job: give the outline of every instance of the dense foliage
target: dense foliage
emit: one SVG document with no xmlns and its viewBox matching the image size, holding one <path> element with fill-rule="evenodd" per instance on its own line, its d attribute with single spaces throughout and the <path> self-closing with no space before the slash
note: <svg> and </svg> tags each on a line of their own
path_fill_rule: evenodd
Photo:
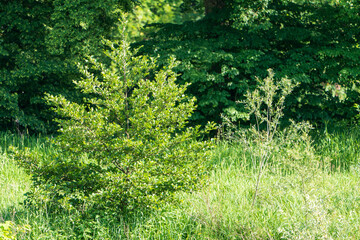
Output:
<svg viewBox="0 0 360 240">
<path fill-rule="evenodd" d="M 352 118 L 355 113 L 353 106 L 359 98 L 358 92 L 360 71 L 358 63 L 360 55 L 359 39 L 360 29 L 359 3 L 355 1 L 339 1 L 342 3 L 333 3 L 329 1 L 297 1 L 293 0 L 273 1 L 263 0 L 251 1 L 231 0 L 217 12 L 208 14 L 204 19 L 196 22 L 187 22 L 181 25 L 170 24 L 158 25 L 158 30 L 150 40 L 138 43 L 145 46 L 142 51 L 152 55 L 160 55 L 164 59 L 173 54 L 182 64 L 176 69 L 181 75 L 179 83 L 192 82 L 187 92 L 198 99 L 198 110 L 193 116 L 193 120 L 198 123 L 210 120 L 220 121 L 220 114 L 224 113 L 235 120 L 243 117 L 245 112 L 242 105 L 236 105 L 236 101 L 243 100 L 246 90 L 254 88 L 256 84 L 255 77 L 265 78 L 267 68 L 272 68 L 276 73 L 276 78 L 288 77 L 301 84 L 292 94 L 286 103 L 288 110 L 286 116 L 298 120 L 320 121 L 334 119 Z"/>
<path fill-rule="evenodd" d="M 0 93 L 2 97 L 0 101 L 0 123 L 2 128 L 7 128 L 15 125 L 19 128 L 26 127 L 38 131 L 44 131 L 54 116 L 48 111 L 43 98 L 45 92 L 60 93 L 76 99 L 78 94 L 74 91 L 72 80 L 79 75 L 75 63 L 87 54 L 93 54 L 97 52 L 101 38 L 110 37 L 119 19 L 121 12 L 131 9 L 133 0 L 107 0 L 103 1 L 85 0 L 66 1 L 58 0 L 46 0 L 42 1 L 32 0 L 20 0 L 8 1 L 0 1 Z"/>
<path fill-rule="evenodd" d="M 197 140 L 200 134 L 199 128 L 184 128 L 194 109 L 194 99 L 190 99 L 184 95 L 187 85 L 179 86 L 175 83 L 176 75 L 171 69 L 175 66 L 175 60 L 170 60 L 169 65 L 154 73 L 156 66 L 155 60 L 143 56 L 133 57 L 127 44 L 124 42 L 120 44 L 107 43 L 109 49 L 106 53 L 108 64 L 100 62 L 93 58 L 88 59 L 91 67 L 81 67 L 84 79 L 76 82 L 77 87 L 88 96 L 82 104 L 70 101 L 63 96 L 48 95 L 47 99 L 62 118 L 57 120 L 60 125 L 60 135 L 54 139 L 58 150 L 46 155 L 28 151 L 19 152 L 17 156 L 21 164 L 33 174 L 34 185 L 30 199 L 36 204 L 47 203 L 55 203 L 55 206 L 68 210 L 77 209 L 89 214 L 88 208 L 100 210 L 101 214 L 117 214 L 121 211 L 152 207 L 170 198 L 176 191 L 188 191 L 196 189 L 207 170 L 206 160 L 212 143 Z M 98 78 L 93 72 L 99 72 Z"/>
<path fill-rule="evenodd" d="M 198 109 L 192 117 L 195 123 L 205 123 L 209 120 L 221 121 L 219 114 L 223 113 L 235 120 L 244 117 L 244 107 L 236 104 L 236 100 L 242 100 L 246 91 L 256 87 L 255 77 L 265 78 L 267 69 L 272 68 L 277 74 L 276 79 L 286 76 L 302 84 L 294 92 L 286 103 L 289 107 L 286 116 L 298 120 L 306 119 L 314 121 L 336 119 L 351 119 L 356 112 L 353 106 L 359 96 L 359 28 L 359 0 L 318 1 L 284 0 L 280 1 L 260 0 L 253 1 L 235 0 L 228 1 L 210 0 L 201 1 L 197 0 L 126 1 L 112 0 L 101 1 L 79 0 L 69 2 L 58 0 L 37 1 L 33 0 L 0 2 L 0 93 L 3 97 L 0 102 L 0 124 L 2 128 L 27 128 L 37 131 L 49 130 L 49 126 L 55 116 L 48 108 L 43 99 L 45 92 L 64 95 L 72 99 L 81 99 L 79 92 L 75 90 L 72 81 L 80 76 L 75 64 L 86 55 L 99 55 L 99 49 L 102 38 L 118 38 L 116 27 L 122 12 L 132 10 L 128 17 L 132 40 L 144 40 L 135 46 L 145 45 L 141 52 L 155 56 L 160 55 L 160 64 L 165 63 L 169 56 L 174 55 L 181 63 L 175 70 L 181 74 L 178 83 L 192 82 L 186 93 L 197 97 Z M 150 24 L 149 28 L 144 30 L 136 29 L 145 24 Z M 133 2 L 139 4 L 135 8 Z"/>
</svg>

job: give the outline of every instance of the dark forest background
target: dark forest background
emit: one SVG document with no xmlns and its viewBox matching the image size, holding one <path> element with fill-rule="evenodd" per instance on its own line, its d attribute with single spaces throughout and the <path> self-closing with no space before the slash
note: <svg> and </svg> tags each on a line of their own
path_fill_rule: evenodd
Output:
<svg viewBox="0 0 360 240">
<path fill-rule="evenodd" d="M 229 1 L 211 0 L 197 1 L 185 0 L 181 1 L 167 0 L 158 1 L 106 0 L 102 1 L 86 0 L 65 1 L 57 0 L 5 0 L 0 3 L 0 105 L 0 128 L 6 130 L 53 133 L 57 128 L 52 120 L 56 117 L 44 100 L 44 94 L 61 94 L 74 101 L 81 101 L 84 96 L 75 89 L 73 82 L 81 76 L 76 63 L 83 63 L 85 56 L 91 55 L 102 58 L 102 39 L 121 39 L 118 27 L 121 21 L 128 20 L 128 37 L 134 48 L 141 46 L 140 54 L 160 57 L 159 63 L 165 63 L 170 56 L 175 56 L 180 63 L 176 70 L 179 84 L 191 83 L 186 93 L 197 98 L 197 109 L 191 118 L 191 124 L 204 124 L 209 121 L 222 122 L 221 114 L 235 121 L 244 121 L 244 106 L 236 102 L 243 100 L 245 92 L 256 87 L 256 77 L 261 79 L 265 77 L 269 68 L 274 69 L 276 79 L 287 76 L 300 84 L 286 101 L 285 120 L 290 118 L 296 121 L 309 120 L 314 124 L 341 120 L 352 121 L 358 113 L 355 104 L 359 102 L 360 48 L 359 42 L 360 4 L 359 0 L 315 0 L 311 1 L 293 0 L 258 0 L 254 1 L 236 0 Z"/>
</svg>

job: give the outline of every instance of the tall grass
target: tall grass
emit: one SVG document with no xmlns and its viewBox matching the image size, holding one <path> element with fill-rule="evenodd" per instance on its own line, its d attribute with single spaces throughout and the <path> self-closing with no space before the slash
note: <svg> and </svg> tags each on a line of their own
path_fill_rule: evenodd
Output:
<svg viewBox="0 0 360 240">
<path fill-rule="evenodd" d="M 319 155 L 323 157 L 327 157 L 331 159 L 331 162 L 333 170 L 349 170 L 350 167 L 358 164 L 360 160 L 360 127 L 356 126 L 341 126 L 330 127 L 330 130 L 325 129 L 324 131 L 320 131 L 316 133 L 314 137 L 315 141 L 315 146 Z"/>
<path fill-rule="evenodd" d="M 341 173 L 331 173 L 320 171 L 306 184 L 308 190 L 305 195 L 299 186 L 300 180 L 296 174 L 278 175 L 269 173 L 263 175 L 263 183 L 255 207 L 251 207 L 256 175 L 241 171 L 235 168 L 228 167 L 220 170 L 213 174 L 209 185 L 200 192 L 186 197 L 186 211 L 203 226 L 202 232 L 208 237 L 214 239 L 329 239 L 349 239 L 347 238 L 359 239 L 358 227 L 360 223 L 359 216 L 360 212 L 359 189 L 357 182 L 360 176 L 359 171 L 355 168 L 345 174 Z"/>
<path fill-rule="evenodd" d="M 38 138 L 27 136 L 19 136 L 15 134 L 1 132 L 0 135 L 0 201 L 0 221 L 6 219 L 11 215 L 13 216 L 16 212 L 16 208 L 18 208 L 20 203 L 24 198 L 24 193 L 28 190 L 31 183 L 30 180 L 30 176 L 27 175 L 23 169 L 19 168 L 11 157 L 7 155 L 8 150 L 10 146 L 23 147 L 29 147 L 33 149 L 41 147 L 41 142 L 40 138 Z"/>
<path fill-rule="evenodd" d="M 349 163 L 346 171 L 331 171 L 331 169 L 317 168 L 302 188 L 302 178 L 296 171 L 281 171 L 284 166 L 278 164 L 271 165 L 263 174 L 258 196 L 253 207 L 252 203 L 257 173 L 252 167 L 251 153 L 241 142 L 220 142 L 214 152 L 211 162 L 214 166 L 207 183 L 200 191 L 191 193 L 180 193 L 178 196 L 180 204 L 169 203 L 151 212 L 140 212 L 115 219 L 106 215 L 96 217 L 87 221 L 81 221 L 77 212 L 64 212 L 60 215 L 50 214 L 46 205 L 39 209 L 20 204 L 24 199 L 24 193 L 28 190 L 31 183 L 30 177 L 16 165 L 6 150 L 10 145 L 26 146 L 39 151 L 51 151 L 51 147 L 46 145 L 43 139 L 2 134 L 0 141 L 3 150 L 0 156 L 0 239 L 6 239 L 1 229 L 5 229 L 5 222 L 10 223 L 11 236 L 20 239 L 216 239 L 360 239 L 360 185 L 358 184 L 360 177 L 359 161 L 357 147 L 360 137 L 357 130 L 344 130 L 347 132 L 325 133 L 317 136 L 315 143 L 315 152 L 321 159 L 330 158 Z M 280 152 L 272 157 L 275 159 L 283 157 Z"/>
<path fill-rule="evenodd" d="M 0 195 L 0 221 L 4 219 L 9 217 L 8 214 L 13 216 L 16 212 L 16 207 L 19 207 L 18 203 L 22 201 L 24 198 L 23 194 L 29 189 L 30 183 L 30 177 L 21 169 L 16 166 L 12 159 L 8 157 L 4 154 L 0 154 L 0 190 L 1 188 Z"/>
<path fill-rule="evenodd" d="M 12 223 L 17 219 L 19 212 L 26 211 L 22 204 L 25 199 L 25 193 L 30 189 L 31 183 L 31 177 L 22 168 L 18 167 L 13 158 L 8 153 L 9 147 L 13 146 L 21 149 L 27 147 L 35 150 L 44 151 L 45 149 L 45 142 L 43 138 L 33 136 L 12 134 L 7 132 L 0 132 L 0 239 L 6 239 L 12 236 L 11 232 L 18 232 L 22 227 L 21 225 L 17 226 Z M 9 232 L 9 235 L 4 235 L 4 232 Z M 12 228 L 8 231 L 4 231 L 9 228 Z"/>
<path fill-rule="evenodd" d="M 36 136 L 26 135 L 20 135 L 8 132 L 0 132 L 0 151 L 4 153 L 6 153 L 7 152 L 9 147 L 12 146 L 16 147 L 21 148 L 27 147 L 33 149 L 40 149 L 45 147 L 45 138 L 40 135 Z"/>
</svg>

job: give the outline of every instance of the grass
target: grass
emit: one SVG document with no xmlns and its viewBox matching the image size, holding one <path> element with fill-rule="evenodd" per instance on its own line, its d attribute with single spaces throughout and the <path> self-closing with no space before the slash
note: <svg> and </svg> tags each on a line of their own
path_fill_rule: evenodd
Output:
<svg viewBox="0 0 360 240">
<path fill-rule="evenodd" d="M 213 175 L 211 184 L 201 192 L 190 196 L 187 200 L 189 214 L 203 224 L 205 232 L 214 239 L 279 239 L 283 238 L 290 239 L 310 239 L 323 238 L 330 239 L 330 236 L 337 239 L 346 239 L 351 236 L 355 239 L 359 239 L 360 235 L 358 233 L 360 204 L 358 194 L 359 188 L 357 182 L 360 176 L 358 171 L 353 170 L 347 174 L 339 173 L 330 174 L 321 172 L 308 184 L 308 192 L 304 195 L 301 189 L 297 187 L 298 177 L 294 175 L 283 176 L 268 174 L 264 176 L 260 195 L 255 206 L 251 207 L 253 191 L 254 193 L 255 176 L 233 169 L 223 169 L 218 173 Z"/>
<path fill-rule="evenodd" d="M 320 159 L 330 159 L 335 167 L 331 169 L 317 168 L 305 182 L 296 171 L 283 172 L 280 165 L 269 165 L 263 174 L 257 200 L 252 207 L 252 196 L 254 195 L 256 179 L 256 169 L 249 167 L 252 161 L 251 155 L 241 143 L 221 142 L 214 151 L 212 162 L 214 169 L 210 174 L 207 185 L 197 192 L 179 194 L 180 204 L 169 203 L 154 211 L 147 213 L 140 212 L 125 216 L 117 220 L 104 216 L 95 218 L 89 222 L 80 221 L 77 215 L 71 212 L 60 215 L 53 215 L 48 213 L 46 206 L 40 209 L 30 208 L 20 203 L 24 200 L 24 193 L 29 189 L 31 182 L 30 177 L 16 165 L 6 150 L 9 145 L 26 146 L 39 151 L 50 151 L 40 138 L 20 138 L 14 135 L 2 134 L 0 140 L 2 151 L 0 158 L 0 239 L 71 239 L 360 239 L 360 186 L 359 145 L 360 135 L 357 130 L 352 129 L 316 135 L 315 150 Z M 279 154 L 272 158 L 282 158 Z"/>
<path fill-rule="evenodd" d="M 326 130 L 322 133 L 315 135 L 314 137 L 317 143 L 316 145 L 317 151 L 320 156 L 325 156 L 331 158 L 332 167 L 339 170 L 347 170 L 351 167 L 359 163 L 360 155 L 360 133 L 359 129 L 355 129 L 351 127 L 346 126 L 338 127 L 334 129 Z"/>
<path fill-rule="evenodd" d="M 7 213 L 12 215 L 16 212 L 15 208 L 19 206 L 18 203 L 24 200 L 23 194 L 29 189 L 30 185 L 30 177 L 21 169 L 17 167 L 13 161 L 4 154 L 0 154 L 0 189 L 1 189 L 0 194 L 0 221 L 4 219 L 4 209 L 7 209 Z M 11 212 L 9 208 L 14 209 Z"/>
<path fill-rule="evenodd" d="M 9 146 L 16 146 L 20 147 L 26 145 L 32 148 L 40 145 L 38 140 L 35 138 L 26 137 L 21 137 L 7 133 L 1 133 L 0 136 L 0 201 L 0 221 L 4 221 L 6 219 L 11 215 L 13 217 L 19 207 L 19 203 L 24 200 L 24 193 L 28 191 L 31 183 L 30 180 L 30 176 L 27 175 L 24 170 L 18 167 L 15 163 L 12 158 L 7 155 L 7 151 Z"/>
</svg>

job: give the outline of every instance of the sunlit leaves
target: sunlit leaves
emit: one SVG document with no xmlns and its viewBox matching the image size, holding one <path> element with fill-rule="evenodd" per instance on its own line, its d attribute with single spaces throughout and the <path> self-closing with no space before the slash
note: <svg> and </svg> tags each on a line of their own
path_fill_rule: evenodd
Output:
<svg viewBox="0 0 360 240">
<path fill-rule="evenodd" d="M 174 59 L 170 59 L 167 64 L 157 71 L 156 59 L 149 58 L 144 56 L 134 56 L 126 42 L 114 42 L 106 41 L 107 50 L 105 54 L 108 58 L 105 63 L 89 57 L 87 66 L 80 66 L 83 78 L 75 83 L 80 90 L 87 94 L 83 104 L 76 103 L 68 100 L 62 96 L 47 95 L 48 102 L 52 104 L 56 112 L 61 118 L 57 120 L 60 126 L 60 135 L 54 140 L 66 162 L 58 170 L 68 167 L 95 171 L 88 183 L 97 182 L 96 187 L 84 189 L 83 185 L 72 184 L 72 192 L 79 192 L 90 199 L 75 196 L 71 193 L 63 195 L 70 198 L 77 198 L 81 202 L 89 201 L 101 209 L 112 209 L 110 211 L 131 210 L 137 207 L 153 207 L 161 202 L 169 199 L 175 191 L 196 189 L 206 171 L 206 167 L 203 163 L 207 158 L 211 143 L 196 141 L 201 133 L 198 127 L 186 127 L 187 121 L 195 108 L 195 98 L 189 98 L 185 95 L 186 85 L 179 86 L 175 83 L 177 75 L 171 70 L 178 64 Z M 54 186 L 58 191 L 65 190 L 64 184 L 74 181 L 74 177 L 68 176 L 67 170 L 61 172 L 59 176 L 55 176 L 55 182 L 52 178 L 44 179 L 46 183 Z M 65 201 L 62 196 L 55 201 Z M 86 179 L 81 182 L 86 185 L 87 177 L 82 176 Z M 51 195 L 56 192 L 47 192 Z M 206 132 L 214 128 L 210 127 Z"/>
</svg>

